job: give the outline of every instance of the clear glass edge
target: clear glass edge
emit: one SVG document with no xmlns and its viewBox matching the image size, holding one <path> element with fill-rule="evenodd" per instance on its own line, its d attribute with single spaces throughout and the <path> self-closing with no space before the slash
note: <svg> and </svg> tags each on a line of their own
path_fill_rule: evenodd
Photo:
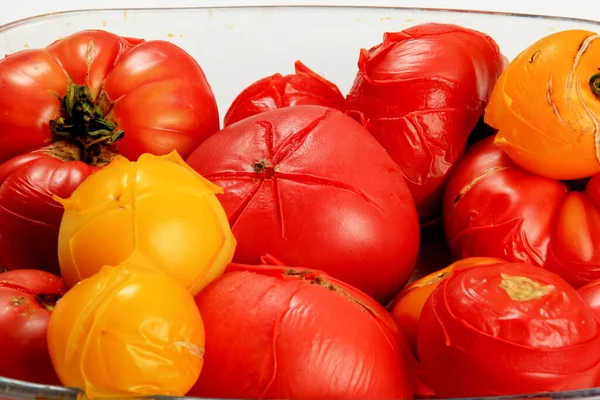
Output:
<svg viewBox="0 0 600 400">
<path fill-rule="evenodd" d="M 510 12 L 440 8 L 405 7 L 399 6 L 371 6 L 318 5 L 235 5 L 213 6 L 177 7 L 127 8 L 107 8 L 67 10 L 41 14 L 13 21 L 0 26 L 0 33 L 44 19 L 59 16 L 93 13 L 133 11 L 151 12 L 172 11 L 187 11 L 211 9 L 216 10 L 237 9 L 310 8 L 369 9 L 375 8 L 390 9 L 396 9 L 408 11 L 442 12 L 466 14 L 489 15 L 503 17 L 538 18 L 566 22 L 594 24 L 600 26 L 600 21 L 589 19 L 538 14 L 516 13 Z M 16 396 L 21 399 L 23 395 L 33 398 L 47 400 L 55 398 L 61 400 L 86 399 L 85 393 L 79 389 L 66 387 L 39 384 L 7 378 L 0 376 L 0 399 L 5 396 L 9 398 Z M 502 396 L 458 398 L 454 400 L 471 400 L 482 399 L 505 400 L 514 400 L 543 398 L 564 399 L 581 399 L 600 398 L 600 388 L 555 392 L 543 392 L 530 394 Z M 178 400 L 193 399 L 218 400 L 224 399 L 203 398 L 183 396 L 136 396 L 128 399 Z"/>
</svg>

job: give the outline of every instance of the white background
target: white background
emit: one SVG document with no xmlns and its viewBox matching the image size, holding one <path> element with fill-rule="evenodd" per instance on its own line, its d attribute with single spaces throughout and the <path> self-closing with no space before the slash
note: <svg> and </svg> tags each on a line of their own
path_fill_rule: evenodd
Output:
<svg viewBox="0 0 600 400">
<path fill-rule="evenodd" d="M 321 5 L 325 4 L 340 5 L 365 5 L 388 6 L 424 7 L 496 11 L 561 16 L 600 20 L 600 5 L 597 0 L 445 0 L 386 0 L 316 0 L 310 1 L 304 0 L 210 0 L 57 0 L 3 0 L 0 9 L 0 25 L 11 21 L 36 15 L 59 11 L 87 8 L 134 8 L 169 7 L 209 6 L 230 5 L 280 5 L 285 4 L 308 5 Z"/>
</svg>

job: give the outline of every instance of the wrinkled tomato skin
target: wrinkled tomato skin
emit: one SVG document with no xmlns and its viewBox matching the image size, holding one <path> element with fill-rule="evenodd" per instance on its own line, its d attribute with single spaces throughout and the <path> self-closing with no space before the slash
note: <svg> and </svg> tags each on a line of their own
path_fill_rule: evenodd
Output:
<svg viewBox="0 0 600 400">
<path fill-rule="evenodd" d="M 0 266 L 7 270 L 11 270 L 23 268 L 44 270 L 60 276 L 57 245 L 59 228 L 63 214 L 63 207 L 51 197 L 55 195 L 67 197 L 90 175 L 98 169 L 80 161 L 66 161 L 57 157 L 49 149 L 39 149 L 13 158 L 0 165 L 0 250 Z"/>
<path fill-rule="evenodd" d="M 600 373 L 600 321 L 574 288 L 556 274 L 533 265 L 521 263 L 501 264 L 456 268 L 432 293 L 423 307 L 418 329 L 418 354 L 428 380 L 439 398 L 499 396 L 585 389 L 596 387 Z"/>
<path fill-rule="evenodd" d="M 87 85 L 96 99 L 105 97 L 112 105 L 106 119 L 114 122 L 126 134 L 118 144 L 120 154 L 134 161 L 144 152 L 162 156 L 176 149 L 184 158 L 204 139 L 219 129 L 219 118 L 215 99 L 202 69 L 190 55 L 169 42 L 124 38 L 102 30 L 85 30 L 58 40 L 45 48 L 24 50 L 10 55 L 0 61 L 0 107 L 3 111 L 0 115 L 0 163 L 29 150 L 46 145 L 54 139 L 48 122 L 62 116 L 61 105 L 56 96 L 63 98 L 70 82 L 80 85 Z"/>
<path fill-rule="evenodd" d="M 483 113 L 496 82 L 506 65 L 506 58 L 502 56 L 495 41 L 483 33 L 451 24 L 426 23 L 414 26 L 403 31 L 384 34 L 382 43 L 368 50 L 362 48 L 358 63 L 359 71 L 346 98 L 346 112 L 359 118 L 401 167 L 418 208 L 421 219 L 425 221 L 439 215 L 444 184 L 454 164 L 463 154 L 470 133 L 475 127 Z"/>
<path fill-rule="evenodd" d="M 15 379 L 42 384 L 61 385 L 53 367 L 48 350 L 47 339 L 47 328 L 51 313 L 39 300 L 46 302 L 50 310 L 58 298 L 66 293 L 67 289 L 63 280 L 55 275 L 42 271 L 22 269 L 0 273 L 0 355 L 0 376 Z"/>
<path fill-rule="evenodd" d="M 460 258 L 476 256 L 485 256 L 502 258 L 508 261 L 525 262 L 538 265 L 557 273 L 576 288 L 600 278 L 600 176 L 593 177 L 582 190 L 570 190 L 565 183 L 529 173 L 515 165 L 505 153 L 493 143 L 494 137 L 489 137 L 473 145 L 456 167 L 449 180 L 444 197 L 444 225 L 449 245 L 454 256 Z"/>
<path fill-rule="evenodd" d="M 295 73 L 283 76 L 279 73 L 261 79 L 253 83 L 246 88 L 235 98 L 225 116 L 224 121 L 224 126 L 228 126 L 236 122 L 259 113 L 279 108 L 301 105 L 318 105 L 342 110 L 344 106 L 344 97 L 337 86 L 314 72 L 301 62 L 295 61 Z"/>
<path fill-rule="evenodd" d="M 262 266 L 230 264 L 225 273 L 196 296 L 196 303 L 203 318 L 206 334 L 206 351 L 204 368 L 196 385 L 187 395 L 191 396 L 223 398 L 295 398 L 299 399 L 322 398 L 394 398 L 409 399 L 413 397 L 414 384 L 404 353 L 403 337 L 386 310 L 374 300 L 352 287 L 320 271 L 299 269 L 282 266 Z"/>
<path fill-rule="evenodd" d="M 595 281 L 591 282 L 578 289 L 579 294 L 592 309 L 600 320 L 600 279 Z"/>
<path fill-rule="evenodd" d="M 488 257 L 472 257 L 459 260 L 436 272 L 431 273 L 407 285 L 395 298 L 390 306 L 391 314 L 398 326 L 404 333 L 411 348 L 415 355 L 417 354 L 417 335 L 418 325 L 422 309 L 431 294 L 439 285 L 454 269 L 480 265 L 491 265 L 506 262 L 500 259 Z"/>
<path fill-rule="evenodd" d="M 270 254 L 287 265 L 319 269 L 358 288 L 383 303 L 389 301 L 405 285 L 413 271 L 419 247 L 419 227 L 415 206 L 400 170 L 386 152 L 360 124 L 339 111 L 318 106 L 296 106 L 261 113 L 226 128 L 206 141 L 187 159 L 187 163 L 203 176 L 225 189 L 219 199 L 226 212 L 238 243 L 232 262 L 254 264 L 265 254 Z"/>
</svg>

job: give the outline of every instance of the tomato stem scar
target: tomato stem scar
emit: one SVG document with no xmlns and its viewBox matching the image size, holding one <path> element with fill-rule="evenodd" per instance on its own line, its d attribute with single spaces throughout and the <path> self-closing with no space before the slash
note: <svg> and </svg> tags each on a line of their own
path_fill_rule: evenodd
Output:
<svg viewBox="0 0 600 400">
<path fill-rule="evenodd" d="M 510 276 L 505 274 L 501 274 L 502 280 L 499 286 L 504 290 L 513 301 L 526 301 L 539 299 L 547 295 L 554 289 L 554 285 L 544 285 L 529 278 L 520 276 Z"/>
</svg>

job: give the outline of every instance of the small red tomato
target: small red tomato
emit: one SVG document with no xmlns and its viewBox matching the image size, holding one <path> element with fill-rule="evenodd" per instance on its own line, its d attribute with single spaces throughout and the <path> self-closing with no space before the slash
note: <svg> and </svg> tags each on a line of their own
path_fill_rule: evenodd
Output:
<svg viewBox="0 0 600 400">
<path fill-rule="evenodd" d="M 283 76 L 279 73 L 261 79 L 253 83 L 245 89 L 235 98 L 225 116 L 224 121 L 224 127 L 246 118 L 267 111 L 280 108 L 301 105 L 318 105 L 342 110 L 344 106 L 344 97 L 337 86 L 311 70 L 300 61 L 295 61 L 295 73 Z"/>
<path fill-rule="evenodd" d="M 415 385 L 405 357 L 406 343 L 388 312 L 374 300 L 351 286 L 320 271 L 277 266 L 259 266 L 230 264 L 225 273 L 210 284 L 196 296 L 196 303 L 202 316 L 206 333 L 205 365 L 198 381 L 188 395 L 215 398 L 234 398 L 355 399 L 360 398 L 411 399 Z"/>
<path fill-rule="evenodd" d="M 206 140 L 187 158 L 187 163 L 203 176 L 225 189 L 219 199 L 228 216 L 237 244 L 233 262 L 256 264 L 262 255 L 269 253 L 288 265 L 319 269 L 358 288 L 381 302 L 387 302 L 406 284 L 412 273 L 419 248 L 419 226 L 415 205 L 400 169 L 385 150 L 364 127 L 340 111 L 313 105 L 303 105 L 264 112 L 229 126 Z"/>
<path fill-rule="evenodd" d="M 591 282 L 577 290 L 580 295 L 592 309 L 600 319 L 600 279 L 595 281 Z"/>
<path fill-rule="evenodd" d="M 427 23 L 417 25 L 400 32 L 384 33 L 383 42 L 368 50 L 362 48 L 358 63 L 359 71 L 346 100 L 346 111 L 364 121 L 367 128 L 386 149 L 402 169 L 423 222 L 439 215 L 444 184 L 454 164 L 463 155 L 469 135 L 482 116 L 496 81 L 505 67 L 506 61 L 493 39 L 481 32 L 451 24 Z"/>
<path fill-rule="evenodd" d="M 430 295 L 422 311 L 418 329 L 418 353 L 428 381 L 438 396 L 443 398 L 497 396 L 562 391 L 592 388 L 597 384 L 600 373 L 600 321 L 574 288 L 556 274 L 536 266 L 522 263 L 505 263 L 456 268 Z"/>
<path fill-rule="evenodd" d="M 64 142 L 57 142 L 49 147 L 33 151 L 13 158 L 0 165 L 0 250 L 0 266 L 8 270 L 24 268 L 43 270 L 60 275 L 57 246 L 59 228 L 63 214 L 63 207 L 51 197 L 55 195 L 66 198 L 91 174 L 99 168 L 78 160 L 79 152 L 77 147 Z"/>
<path fill-rule="evenodd" d="M 43 384 L 61 385 L 53 367 L 48 350 L 47 337 L 47 328 L 52 311 L 56 303 L 67 291 L 66 285 L 61 278 L 44 271 L 22 269 L 0 273 L 0 376 Z"/>
</svg>

